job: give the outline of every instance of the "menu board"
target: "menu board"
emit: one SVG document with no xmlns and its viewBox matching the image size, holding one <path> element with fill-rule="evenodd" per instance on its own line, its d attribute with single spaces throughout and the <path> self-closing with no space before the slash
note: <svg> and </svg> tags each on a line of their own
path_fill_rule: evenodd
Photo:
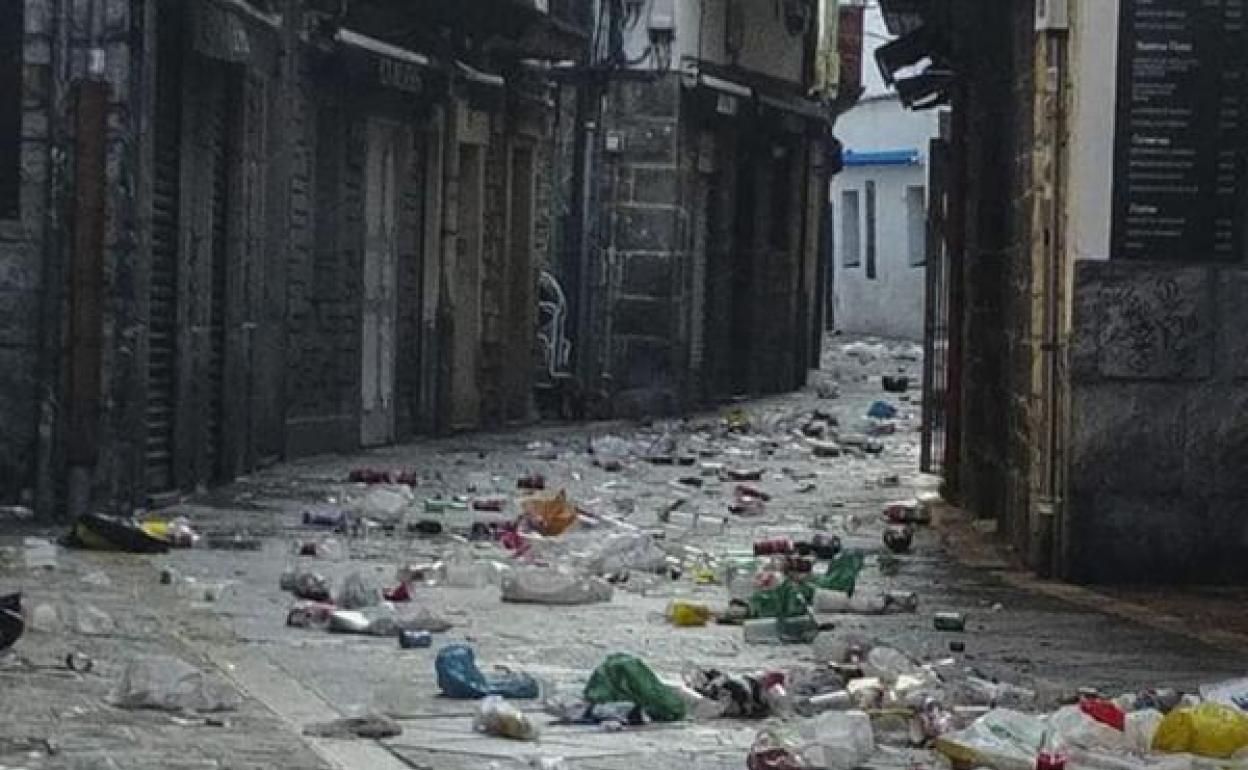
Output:
<svg viewBox="0 0 1248 770">
<path fill-rule="evenodd" d="M 1248 142 L 1248 88 L 1248 38 L 1245 15 L 1248 0 L 1121 0 L 1111 253 L 1114 258 L 1193 261 L 1223 261 L 1239 259 L 1242 254 L 1245 182 L 1243 149 Z"/>
</svg>

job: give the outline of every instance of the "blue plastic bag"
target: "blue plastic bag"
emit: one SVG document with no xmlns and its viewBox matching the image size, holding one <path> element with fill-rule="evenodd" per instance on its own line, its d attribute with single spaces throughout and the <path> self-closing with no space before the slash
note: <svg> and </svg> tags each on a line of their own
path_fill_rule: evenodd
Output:
<svg viewBox="0 0 1248 770">
<path fill-rule="evenodd" d="M 453 645 L 440 650 L 435 663 L 438 684 L 444 696 L 456 699 L 480 699 L 495 695 L 513 699 L 534 699 L 539 697 L 539 685 L 533 677 L 522 673 L 509 673 L 487 677 L 477 666 L 473 649 L 464 645 Z"/>
<path fill-rule="evenodd" d="M 867 414 L 868 418 L 886 420 L 893 419 L 897 416 L 898 412 L 896 407 L 884 401 L 876 401 L 871 406 Z"/>
</svg>

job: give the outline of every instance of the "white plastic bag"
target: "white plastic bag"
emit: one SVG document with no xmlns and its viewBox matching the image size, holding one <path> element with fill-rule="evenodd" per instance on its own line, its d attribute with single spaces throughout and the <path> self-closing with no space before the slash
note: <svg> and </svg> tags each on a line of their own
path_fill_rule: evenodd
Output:
<svg viewBox="0 0 1248 770">
<path fill-rule="evenodd" d="M 814 611 L 818 613 L 838 613 L 872 615 L 884 614 L 888 609 L 888 600 L 883 594 L 870 595 L 861 593 L 851 597 L 848 593 L 832 590 L 816 589 L 812 602 Z"/>
<path fill-rule="evenodd" d="M 335 595 L 336 604 L 343 609 L 352 610 L 376 606 L 382 601 L 382 593 L 378 586 L 365 578 L 358 570 L 348 575 L 340 585 Z"/>
<path fill-rule="evenodd" d="M 446 559 L 444 569 L 447 585 L 457 588 L 479 588 L 485 586 L 488 581 L 488 574 L 482 565 L 476 562 L 471 553 L 466 551 L 458 551 Z"/>
<path fill-rule="evenodd" d="M 579 565 L 585 572 L 595 575 L 610 575 L 628 571 L 655 573 L 662 572 L 667 565 L 667 553 L 657 545 L 651 536 L 640 532 L 623 532 L 610 535 L 600 540 L 579 558 Z"/>
<path fill-rule="evenodd" d="M 132 709 L 153 709 L 171 711 L 217 712 L 236 710 L 241 704 L 241 698 L 235 690 L 221 680 L 210 676 L 180 659 L 169 656 L 159 655 L 137 659 L 128 664 L 110 696 L 110 702 L 119 708 Z"/>
<path fill-rule="evenodd" d="M 805 743 L 802 753 L 814 766 L 831 770 L 851 770 L 869 760 L 875 752 L 874 734 L 869 716 L 861 711 L 826 712 L 802 723 L 800 731 Z"/>
<path fill-rule="evenodd" d="M 399 485 L 390 485 L 386 486 L 375 486 L 355 504 L 355 510 L 358 515 L 387 522 L 394 522 L 401 518 L 412 502 L 413 496 L 410 487 Z"/>
<path fill-rule="evenodd" d="M 1044 741 L 1048 727 L 1045 719 L 1006 709 L 994 709 L 963 730 L 947 734 L 936 739 L 935 750 L 951 761 L 955 767 L 989 767 L 995 770 L 1034 770 L 1036 757 Z"/>
<path fill-rule="evenodd" d="M 1130 743 L 1125 733 L 1097 720 L 1085 713 L 1077 706 L 1067 706 L 1059 709 L 1049 717 L 1049 727 L 1059 746 L 1066 746 L 1085 749 L 1104 749 L 1114 751 L 1125 751 L 1130 749 Z"/>
<path fill-rule="evenodd" d="M 531 568 L 510 573 L 502 579 L 502 600 L 508 602 L 568 606 L 610 601 L 613 593 L 611 585 L 599 579 L 580 576 L 547 569 Z"/>
<path fill-rule="evenodd" d="M 862 668 L 865 675 L 877 677 L 886 684 L 890 684 L 894 682 L 900 677 L 908 675 L 917 677 L 923 673 L 921 668 L 908 656 L 900 651 L 888 646 L 881 645 L 871 648 L 868 652 Z"/>
<path fill-rule="evenodd" d="M 870 719 L 866 713 L 859 711 L 827 712 L 802 722 L 793 729 L 773 728 L 762 731 L 756 740 L 747 763 L 749 767 L 766 766 L 754 759 L 773 751 L 786 752 L 792 765 L 813 770 L 851 770 L 861 766 L 873 756 L 876 748 Z"/>
<path fill-rule="evenodd" d="M 1152 709 L 1140 709 L 1126 714 L 1124 730 L 1128 744 L 1133 751 L 1140 753 L 1148 753 L 1152 751 L 1153 740 L 1158 728 L 1164 717 L 1159 710 Z"/>
</svg>

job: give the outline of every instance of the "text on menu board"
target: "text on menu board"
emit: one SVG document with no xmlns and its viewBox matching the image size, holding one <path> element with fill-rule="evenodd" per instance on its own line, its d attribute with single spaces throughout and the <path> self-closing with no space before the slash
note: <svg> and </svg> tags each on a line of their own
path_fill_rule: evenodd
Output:
<svg viewBox="0 0 1248 770">
<path fill-rule="evenodd" d="M 1248 133 L 1245 110 L 1248 105 L 1248 36 L 1245 25 L 1246 0 L 1121 0 L 1112 233 L 1112 254 L 1115 258 L 1196 261 L 1230 261 L 1242 255 L 1244 217 L 1239 216 L 1245 193 L 1244 159 Z"/>
</svg>

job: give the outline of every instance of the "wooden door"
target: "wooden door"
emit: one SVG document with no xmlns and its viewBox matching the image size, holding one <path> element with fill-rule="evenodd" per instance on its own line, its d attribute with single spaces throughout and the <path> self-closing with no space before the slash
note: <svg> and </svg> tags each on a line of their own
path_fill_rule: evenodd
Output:
<svg viewBox="0 0 1248 770">
<path fill-rule="evenodd" d="M 368 125 L 365 178 L 365 241 L 363 275 L 361 340 L 361 445 L 375 446 L 393 442 L 395 434 L 395 382 L 397 310 L 398 210 L 397 190 L 401 129 L 397 124 L 373 119 Z"/>
</svg>

